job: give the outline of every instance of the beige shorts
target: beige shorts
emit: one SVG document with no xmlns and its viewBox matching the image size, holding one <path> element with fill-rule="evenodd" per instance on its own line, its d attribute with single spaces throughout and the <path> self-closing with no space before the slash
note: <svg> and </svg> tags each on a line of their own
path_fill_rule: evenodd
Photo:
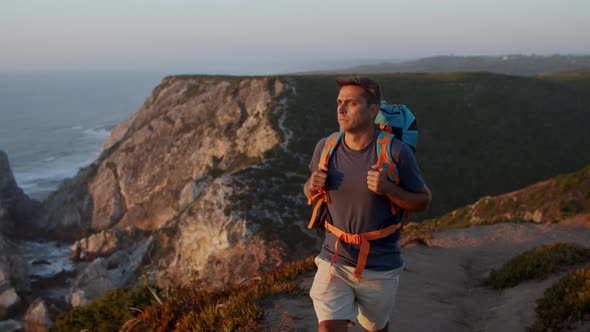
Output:
<svg viewBox="0 0 590 332">
<path fill-rule="evenodd" d="M 399 283 L 400 273 L 403 267 L 388 271 L 378 271 L 364 270 L 360 280 L 354 276 L 354 267 L 336 264 L 332 265 L 332 278 L 329 283 L 327 279 L 331 263 L 316 256 L 315 262 L 318 268 L 310 293 L 319 323 L 325 320 L 348 320 L 352 322 L 357 322 L 365 329 L 371 331 L 382 329 L 389 321 L 392 312 Z"/>
</svg>

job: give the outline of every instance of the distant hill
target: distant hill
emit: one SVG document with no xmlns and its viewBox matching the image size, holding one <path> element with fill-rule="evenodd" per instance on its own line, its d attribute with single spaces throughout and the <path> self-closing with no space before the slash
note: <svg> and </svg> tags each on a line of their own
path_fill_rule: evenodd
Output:
<svg viewBox="0 0 590 332">
<path fill-rule="evenodd" d="M 436 73 L 459 72 L 485 72 L 514 75 L 527 76 L 544 74 L 557 72 L 586 70 L 590 69 L 590 55 L 553 55 L 549 56 L 529 55 L 506 55 L 502 56 L 437 56 L 399 63 L 384 63 L 372 65 L 366 65 L 336 70 L 313 72 L 323 74 L 354 74 L 399 73 Z"/>
</svg>

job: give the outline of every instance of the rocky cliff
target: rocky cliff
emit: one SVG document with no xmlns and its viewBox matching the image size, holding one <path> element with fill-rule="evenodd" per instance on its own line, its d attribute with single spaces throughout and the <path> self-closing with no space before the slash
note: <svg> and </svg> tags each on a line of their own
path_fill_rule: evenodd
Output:
<svg viewBox="0 0 590 332">
<path fill-rule="evenodd" d="M 0 319 L 3 319 L 22 303 L 22 295 L 30 290 L 30 283 L 28 277 L 27 266 L 20 248 L 12 241 L 8 238 L 20 232 L 21 234 L 34 217 L 40 204 L 29 199 L 17 185 L 10 167 L 6 153 L 0 150 L 0 272 Z"/>
<path fill-rule="evenodd" d="M 22 235 L 30 225 L 34 223 L 35 216 L 39 211 L 40 203 L 29 198 L 18 186 L 11 170 L 7 155 L 4 151 L 0 150 L 0 232 L 7 234 L 11 234 L 18 233 Z"/>
<path fill-rule="evenodd" d="M 284 151 L 289 133 L 280 130 L 286 114 L 286 98 L 294 93 L 293 82 L 274 78 L 247 78 L 170 77 L 163 80 L 139 111 L 112 130 L 97 161 L 63 184 L 45 203 L 49 215 L 42 227 L 58 235 L 77 234 L 79 239 L 73 247 L 73 258 L 88 260 L 128 255 L 153 234 L 155 241 L 141 253 L 148 274 L 161 284 L 200 282 L 206 287 L 215 287 L 237 282 L 250 274 L 273 268 L 282 262 L 286 253 L 301 257 L 314 247 L 301 247 L 301 241 L 315 242 L 313 235 L 302 231 L 300 226 L 287 222 L 289 209 L 280 207 L 281 203 L 256 194 L 250 186 L 263 186 L 270 191 L 277 193 L 277 183 L 294 177 L 289 174 L 268 174 L 264 178 L 254 177 L 249 168 L 255 171 L 276 170 L 276 150 Z M 297 187 L 285 194 L 300 195 L 301 178 L 297 178 Z M 244 208 L 245 200 L 258 207 L 255 214 Z M 279 237 L 283 232 L 294 232 L 292 238 Z M 300 207 L 303 197 L 291 197 Z"/>
</svg>

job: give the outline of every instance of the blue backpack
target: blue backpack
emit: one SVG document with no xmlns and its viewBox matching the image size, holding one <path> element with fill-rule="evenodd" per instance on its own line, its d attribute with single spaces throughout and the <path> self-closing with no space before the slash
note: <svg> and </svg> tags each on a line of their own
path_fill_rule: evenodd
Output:
<svg viewBox="0 0 590 332">
<path fill-rule="evenodd" d="M 408 107 L 402 104 L 390 104 L 383 100 L 381 100 L 380 110 L 376 117 L 374 122 L 380 130 L 389 132 L 394 134 L 397 139 L 399 139 L 405 143 L 416 153 L 418 134 L 417 122 L 415 117 Z"/>
</svg>

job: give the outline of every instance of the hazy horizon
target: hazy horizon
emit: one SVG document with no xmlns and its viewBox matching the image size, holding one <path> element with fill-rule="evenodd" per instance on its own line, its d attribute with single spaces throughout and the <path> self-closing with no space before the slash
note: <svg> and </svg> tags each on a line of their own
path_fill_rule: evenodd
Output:
<svg viewBox="0 0 590 332">
<path fill-rule="evenodd" d="M 155 0 L 117 2 L 110 0 L 95 2 L 30 0 L 25 2 L 4 2 L 0 11 L 0 72 L 78 71 L 147 71 L 171 74 L 189 73 L 247 75 L 261 75 L 346 67 L 446 55 L 468 56 L 520 54 L 555 55 L 590 55 L 590 45 L 587 41 L 590 28 L 590 2 L 583 0 L 570 0 L 566 2 L 521 0 L 516 2 L 506 0 L 478 2 L 463 0 L 418 0 L 411 3 L 396 3 L 388 1 L 374 1 L 362 4 L 349 1 L 326 0 L 320 3 L 304 0 L 293 3 L 229 0 L 217 3 L 182 0 L 171 2 Z"/>
</svg>

